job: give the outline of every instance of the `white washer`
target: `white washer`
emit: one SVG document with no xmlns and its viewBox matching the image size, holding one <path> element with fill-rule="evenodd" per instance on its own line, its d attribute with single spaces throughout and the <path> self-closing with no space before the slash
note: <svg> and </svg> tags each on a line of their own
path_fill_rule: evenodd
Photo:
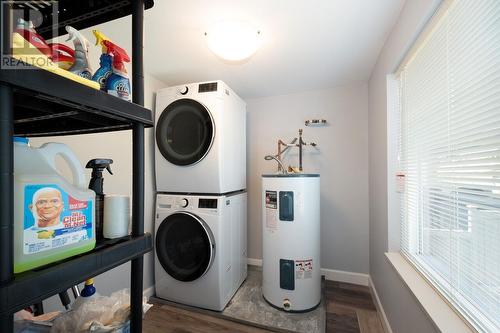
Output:
<svg viewBox="0 0 500 333">
<path fill-rule="evenodd" d="M 222 81 L 209 82 L 188 84 L 164 89 L 157 92 L 156 99 L 155 132 L 156 141 L 155 150 L 155 163 L 157 192 L 221 194 L 246 189 L 246 104 Z"/>
<path fill-rule="evenodd" d="M 241 192 L 227 196 L 191 196 L 158 194 L 156 202 L 155 247 L 155 288 L 157 297 L 187 305 L 218 311 L 222 311 L 247 276 L 246 250 L 247 246 L 246 223 L 247 193 Z"/>
</svg>

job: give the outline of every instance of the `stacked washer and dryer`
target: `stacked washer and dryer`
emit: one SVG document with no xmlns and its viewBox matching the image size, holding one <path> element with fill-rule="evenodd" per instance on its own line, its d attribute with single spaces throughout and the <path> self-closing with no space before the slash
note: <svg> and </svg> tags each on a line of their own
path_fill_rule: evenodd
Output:
<svg viewBox="0 0 500 333">
<path fill-rule="evenodd" d="M 214 81 L 167 88 L 156 93 L 155 133 L 156 137 L 155 154 L 156 183 L 157 187 L 155 233 L 155 276 L 156 296 L 171 301 L 221 312 L 247 276 L 247 231 L 246 156 L 246 104 L 223 81 Z"/>
</svg>

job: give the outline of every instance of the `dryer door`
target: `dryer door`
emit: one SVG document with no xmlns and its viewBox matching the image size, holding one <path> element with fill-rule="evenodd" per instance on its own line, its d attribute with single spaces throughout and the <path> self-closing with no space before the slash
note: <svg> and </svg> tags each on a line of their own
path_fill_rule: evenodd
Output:
<svg viewBox="0 0 500 333">
<path fill-rule="evenodd" d="M 176 212 L 163 220 L 158 229 L 156 235 L 156 254 L 161 265 L 169 275 L 178 280 L 186 282 L 195 280 L 203 276 L 209 269 L 215 257 L 215 244 L 213 236 L 207 224 L 201 219 L 195 215 L 188 212 Z"/>
<path fill-rule="evenodd" d="M 210 113 L 206 107 L 200 103 L 192 99 L 180 99 L 175 101 L 166 107 L 161 114 L 156 125 L 156 142 L 161 153 L 168 161 L 176 165 L 185 166 L 195 164 L 204 158 L 210 149 L 214 138 L 215 131 L 215 127 Z"/>
</svg>

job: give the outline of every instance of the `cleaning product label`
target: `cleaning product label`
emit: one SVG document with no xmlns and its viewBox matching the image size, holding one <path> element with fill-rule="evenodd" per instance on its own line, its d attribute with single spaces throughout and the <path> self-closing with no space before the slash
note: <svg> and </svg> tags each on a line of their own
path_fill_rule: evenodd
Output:
<svg viewBox="0 0 500 333">
<path fill-rule="evenodd" d="M 118 97 L 125 100 L 129 101 L 131 100 L 130 85 L 129 80 L 118 75 L 113 74 L 108 78 L 107 83 L 107 92 L 111 95 Z"/>
<path fill-rule="evenodd" d="M 112 74 L 112 58 L 111 56 L 106 54 L 102 54 L 100 58 L 100 66 L 101 66 L 94 74 L 92 78 L 92 80 L 93 80 L 99 83 L 101 88 L 100 89 L 104 91 L 106 90 L 106 84 L 107 80 Z"/>
<path fill-rule="evenodd" d="M 24 186 L 24 217 L 23 248 L 24 254 L 32 254 L 80 242 L 92 238 L 92 229 L 93 225 L 92 216 L 93 209 L 91 200 L 85 201 L 78 200 L 72 197 L 56 184 L 39 184 L 33 185 L 29 184 Z"/>
</svg>

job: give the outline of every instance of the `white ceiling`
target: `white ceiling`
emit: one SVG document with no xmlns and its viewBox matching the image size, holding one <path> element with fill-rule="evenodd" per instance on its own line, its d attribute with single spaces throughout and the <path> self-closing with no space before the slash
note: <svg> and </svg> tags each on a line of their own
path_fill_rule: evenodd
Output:
<svg viewBox="0 0 500 333">
<path fill-rule="evenodd" d="M 189 0 L 156 0 L 153 9 L 147 11 L 145 17 L 145 70 L 170 85 L 218 79 L 225 81 L 243 98 L 263 97 L 324 88 L 356 82 L 367 82 L 385 40 L 396 20 L 405 0 Z M 260 29 L 263 40 L 260 50 L 246 62 L 238 64 L 226 63 L 206 48 L 204 32 L 211 23 L 228 19 L 241 19 Z"/>
</svg>

